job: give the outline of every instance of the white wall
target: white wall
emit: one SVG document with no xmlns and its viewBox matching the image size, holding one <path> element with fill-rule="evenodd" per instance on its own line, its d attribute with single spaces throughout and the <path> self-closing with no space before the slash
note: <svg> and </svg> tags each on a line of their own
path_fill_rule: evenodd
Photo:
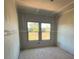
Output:
<svg viewBox="0 0 79 59">
<path fill-rule="evenodd" d="M 58 40 L 58 45 L 62 48 L 68 52 L 72 54 L 74 54 L 74 10 L 71 10 L 71 11 L 64 14 L 63 14 L 59 20 L 58 25 L 58 39 L 57 42 Z"/>
<path fill-rule="evenodd" d="M 18 25 L 18 21 L 17 17 L 16 10 L 15 0 L 5 0 L 4 3 L 5 3 L 4 8 L 5 6 L 5 21 L 4 19 L 5 23 L 5 33 L 4 46 L 4 58 L 7 59 L 18 59 L 19 53 L 19 48 L 20 50 L 19 45 L 19 38 Z"/>
</svg>

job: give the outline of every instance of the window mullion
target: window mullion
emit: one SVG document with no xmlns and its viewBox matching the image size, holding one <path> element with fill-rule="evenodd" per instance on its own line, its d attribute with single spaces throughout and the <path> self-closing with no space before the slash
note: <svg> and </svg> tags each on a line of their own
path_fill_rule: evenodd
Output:
<svg viewBox="0 0 79 59">
<path fill-rule="evenodd" d="M 39 23 L 39 41 L 43 40 L 42 39 L 41 32 L 41 23 Z"/>
</svg>

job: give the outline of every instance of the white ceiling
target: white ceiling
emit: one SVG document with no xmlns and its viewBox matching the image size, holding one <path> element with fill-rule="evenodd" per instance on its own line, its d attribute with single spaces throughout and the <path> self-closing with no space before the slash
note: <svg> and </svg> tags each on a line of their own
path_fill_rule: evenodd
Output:
<svg viewBox="0 0 79 59">
<path fill-rule="evenodd" d="M 57 11 L 55 12 L 64 11 L 70 9 L 72 9 L 74 6 L 74 0 L 56 0 L 52 1 L 48 0 L 15 0 L 17 1 L 17 5 L 20 6 L 30 7 L 34 8 L 47 10 L 52 11 Z"/>
</svg>

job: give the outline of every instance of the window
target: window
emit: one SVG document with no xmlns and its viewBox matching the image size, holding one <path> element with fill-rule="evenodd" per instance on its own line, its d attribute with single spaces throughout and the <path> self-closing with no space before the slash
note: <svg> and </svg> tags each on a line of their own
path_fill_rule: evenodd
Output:
<svg viewBox="0 0 79 59">
<path fill-rule="evenodd" d="M 39 23 L 33 22 L 27 22 L 28 28 L 28 40 L 39 40 Z"/>
<path fill-rule="evenodd" d="M 42 40 L 50 40 L 50 24 L 48 23 L 42 23 L 41 26 L 42 38 Z"/>
<path fill-rule="evenodd" d="M 38 22 L 27 22 L 28 32 L 28 40 L 32 41 L 33 40 L 39 40 L 39 33 L 41 34 L 40 39 L 43 40 L 50 40 L 50 31 L 51 27 L 50 29 L 51 25 L 50 27 L 51 24 L 47 23 L 41 23 L 40 27 Z M 39 31 L 39 27 L 41 29 L 40 32 Z"/>
</svg>

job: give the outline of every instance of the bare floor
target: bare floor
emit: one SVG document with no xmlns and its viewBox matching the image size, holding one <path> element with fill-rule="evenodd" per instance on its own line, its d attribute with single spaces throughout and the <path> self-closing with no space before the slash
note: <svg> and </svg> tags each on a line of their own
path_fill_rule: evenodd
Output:
<svg viewBox="0 0 79 59">
<path fill-rule="evenodd" d="M 57 47 L 46 47 L 44 48 L 43 48 L 30 49 L 23 51 L 20 53 L 19 59 L 74 59 L 74 56 L 70 55 L 72 54 L 69 54 L 63 50 Z"/>
</svg>

